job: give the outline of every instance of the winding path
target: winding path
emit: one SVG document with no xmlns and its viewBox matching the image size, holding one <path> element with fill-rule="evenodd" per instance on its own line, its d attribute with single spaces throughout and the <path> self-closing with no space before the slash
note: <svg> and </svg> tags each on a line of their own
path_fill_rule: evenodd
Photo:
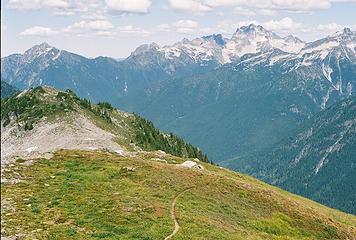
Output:
<svg viewBox="0 0 356 240">
<path fill-rule="evenodd" d="M 192 189 L 194 187 L 190 187 L 177 194 L 175 197 L 172 203 L 171 208 L 171 217 L 174 222 L 175 227 L 174 228 L 173 232 L 168 236 L 164 239 L 166 240 L 170 239 L 175 236 L 178 232 L 180 228 L 180 226 L 177 219 L 176 212 L 176 203 L 178 198 L 186 192 Z"/>
</svg>

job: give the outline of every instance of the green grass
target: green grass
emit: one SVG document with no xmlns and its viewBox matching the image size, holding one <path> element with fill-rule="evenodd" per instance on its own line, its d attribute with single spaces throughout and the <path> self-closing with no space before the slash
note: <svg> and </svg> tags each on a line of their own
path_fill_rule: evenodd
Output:
<svg viewBox="0 0 356 240">
<path fill-rule="evenodd" d="M 161 239 L 170 234 L 174 225 L 170 217 L 170 209 L 171 203 L 176 194 L 189 187 L 194 187 L 178 199 L 177 212 L 181 228 L 175 239 L 345 239 L 355 237 L 356 218 L 270 186 L 250 177 L 203 163 L 207 171 L 197 171 L 181 168 L 176 165 L 185 159 L 169 156 L 166 163 L 150 160 L 155 154 L 146 154 L 131 158 L 127 158 L 106 152 L 60 151 L 50 160 L 39 160 L 29 166 L 24 165 L 24 160 L 17 161 L 5 176 L 10 177 L 16 173 L 20 174 L 22 181 L 16 184 L 1 184 L 1 197 L 11 203 L 15 210 L 5 209 L 1 213 L 5 235 L 26 234 L 29 239 Z M 135 171 L 129 171 L 124 167 L 134 167 Z"/>
</svg>

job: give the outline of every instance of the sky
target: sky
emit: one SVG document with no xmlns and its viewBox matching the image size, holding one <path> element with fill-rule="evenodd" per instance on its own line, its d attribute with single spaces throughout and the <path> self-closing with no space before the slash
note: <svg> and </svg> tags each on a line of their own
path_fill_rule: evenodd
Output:
<svg viewBox="0 0 356 240">
<path fill-rule="evenodd" d="M 45 42 L 60 49 L 64 49 L 87 57 L 106 56 L 117 58 L 125 58 L 140 45 L 154 42 L 162 46 L 172 44 L 185 38 L 191 39 L 202 36 L 220 33 L 229 38 L 238 27 L 252 23 L 258 24 L 283 36 L 292 34 L 305 41 L 312 41 L 339 31 L 346 27 L 356 30 L 356 0 L 1 0 L 1 57 L 14 53 L 22 53 L 34 45 Z"/>
</svg>

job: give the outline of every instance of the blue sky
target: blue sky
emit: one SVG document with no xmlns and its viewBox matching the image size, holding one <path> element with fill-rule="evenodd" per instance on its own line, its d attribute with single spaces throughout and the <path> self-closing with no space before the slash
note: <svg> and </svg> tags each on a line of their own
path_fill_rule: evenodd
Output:
<svg viewBox="0 0 356 240">
<path fill-rule="evenodd" d="M 119 58 L 128 56 L 139 44 L 155 42 L 161 45 L 171 44 L 184 38 L 192 38 L 215 33 L 221 33 L 228 38 L 240 25 L 246 25 L 252 22 L 258 24 L 283 36 L 293 34 L 306 41 L 311 41 L 338 31 L 347 26 L 356 31 L 356 0 L 6 0 L 1 2 L 1 55 L 5 56 L 14 53 L 20 53 L 34 45 L 45 41 L 54 46 L 64 49 L 89 57 L 93 57 L 101 55 Z"/>
</svg>

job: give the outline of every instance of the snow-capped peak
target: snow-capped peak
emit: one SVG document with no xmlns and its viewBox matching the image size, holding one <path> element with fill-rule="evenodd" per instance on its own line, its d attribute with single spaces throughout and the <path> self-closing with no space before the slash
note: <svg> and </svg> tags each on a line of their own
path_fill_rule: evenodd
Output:
<svg viewBox="0 0 356 240">
<path fill-rule="evenodd" d="M 42 44 L 36 45 L 29 49 L 24 53 L 24 61 L 26 62 L 30 62 L 37 58 L 41 56 L 44 56 L 51 52 L 54 56 L 59 50 L 49 45 L 48 43 L 44 42 Z"/>
<path fill-rule="evenodd" d="M 263 40 L 273 38 L 278 38 L 279 36 L 272 32 L 265 29 L 260 25 L 251 24 L 247 26 L 243 26 L 237 29 L 236 31 L 233 35 L 232 39 L 256 39 Z"/>
<path fill-rule="evenodd" d="M 214 35 L 204 36 L 203 35 L 202 39 L 207 40 L 211 40 L 215 42 L 217 44 L 221 46 L 222 46 L 226 43 L 222 35 L 220 34 L 212 34 Z"/>
<path fill-rule="evenodd" d="M 198 38 L 192 40 L 184 39 L 172 45 L 160 47 L 156 44 L 142 45 L 133 52 L 132 55 L 137 55 L 142 53 L 155 51 L 161 58 L 171 61 L 177 60 L 182 63 L 188 64 L 192 61 L 199 64 L 204 64 L 208 61 L 215 61 L 221 64 L 229 63 L 235 61 L 239 61 L 244 55 L 244 58 L 257 54 L 273 53 L 275 55 L 283 55 L 283 58 L 290 57 L 290 58 L 299 57 L 306 53 L 310 53 L 316 50 L 326 50 L 319 56 L 325 57 L 329 50 L 341 44 L 355 52 L 355 32 L 352 32 L 349 28 L 345 28 L 342 32 L 311 43 L 307 43 L 292 35 L 282 37 L 275 33 L 266 29 L 260 25 L 251 24 L 239 27 L 233 34 L 231 38 L 225 38 L 220 34 L 215 34 Z"/>
<path fill-rule="evenodd" d="M 351 30 L 352 29 L 345 27 L 342 31 L 338 31 L 333 34 L 319 40 L 315 41 L 316 43 L 330 41 L 339 41 L 340 43 L 344 43 L 348 41 L 355 41 L 356 39 L 356 32 Z"/>
<path fill-rule="evenodd" d="M 306 53 L 323 53 L 319 55 L 323 60 L 331 50 L 332 49 L 341 45 L 345 46 L 353 51 L 355 46 L 356 40 L 356 32 L 351 31 L 348 27 L 343 29 L 345 30 L 337 32 L 334 34 L 313 42 L 309 43 L 303 48 L 299 54 L 300 55 L 302 55 Z"/>
<path fill-rule="evenodd" d="M 135 51 L 131 54 L 132 56 L 139 55 L 146 52 L 154 50 L 152 51 L 154 51 L 159 49 L 159 45 L 153 42 L 150 44 L 144 44 L 138 47 Z"/>
<path fill-rule="evenodd" d="M 48 44 L 49 43 L 44 42 L 38 45 L 36 45 L 29 49 L 25 52 L 25 55 L 41 55 L 41 54 L 49 51 L 54 48 Z"/>
<path fill-rule="evenodd" d="M 296 37 L 292 35 L 289 35 L 283 38 L 287 43 L 292 43 L 296 44 L 301 43 L 305 43 L 305 42 Z"/>
<path fill-rule="evenodd" d="M 293 36 L 289 36 L 284 39 L 273 32 L 267 30 L 260 25 L 250 24 L 251 25 L 239 27 L 230 39 L 224 37 L 220 34 L 215 34 L 198 38 L 191 40 L 185 39 L 170 46 L 159 47 L 157 44 L 143 45 L 137 48 L 131 55 L 134 56 L 147 52 L 156 51 L 163 54 L 165 59 L 170 60 L 185 58 L 187 57 L 196 63 L 200 63 L 213 60 L 223 64 L 231 62 L 247 54 L 255 54 L 259 52 L 265 52 L 275 49 L 275 48 L 287 53 L 297 53 L 304 47 L 305 43 L 299 39 Z"/>
<path fill-rule="evenodd" d="M 346 35 L 352 35 L 353 33 L 350 28 L 347 28 L 347 27 L 343 29 L 343 34 Z"/>
<path fill-rule="evenodd" d="M 241 57 L 246 54 L 254 54 L 258 52 L 262 52 L 269 51 L 275 48 L 283 51 L 289 53 L 297 53 L 304 47 L 305 43 L 297 38 L 292 36 L 290 36 L 283 38 L 271 31 L 266 30 L 262 26 L 258 25 L 250 24 L 251 25 L 239 27 L 236 31 L 228 43 L 227 41 L 226 48 L 223 50 L 225 58 L 228 62 L 237 57 Z"/>
</svg>

